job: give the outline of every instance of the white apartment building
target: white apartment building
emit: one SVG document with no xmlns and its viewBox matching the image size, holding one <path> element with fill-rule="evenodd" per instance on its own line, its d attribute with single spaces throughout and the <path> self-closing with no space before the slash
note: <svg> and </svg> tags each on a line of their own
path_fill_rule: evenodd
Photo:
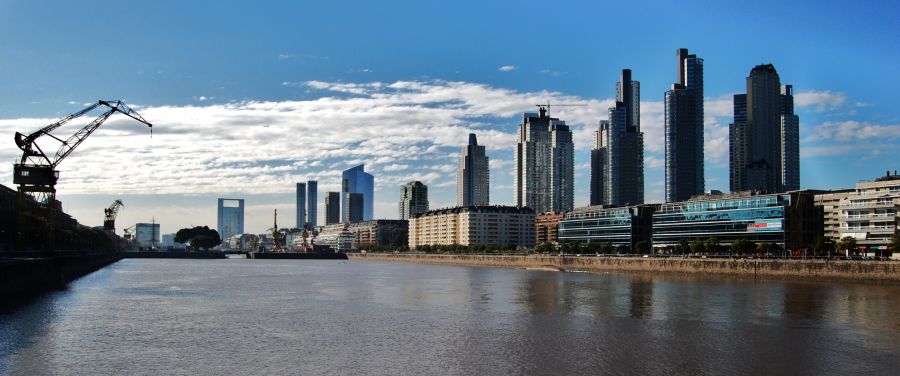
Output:
<svg viewBox="0 0 900 376">
<path fill-rule="evenodd" d="M 472 245 L 513 245 L 530 247 L 534 245 L 535 233 L 535 212 L 529 208 L 521 208 L 510 206 L 465 206 L 431 211 L 418 214 L 409 220 L 409 245 L 411 249 L 424 245 L 447 245 L 456 244 L 465 246 Z"/>
</svg>

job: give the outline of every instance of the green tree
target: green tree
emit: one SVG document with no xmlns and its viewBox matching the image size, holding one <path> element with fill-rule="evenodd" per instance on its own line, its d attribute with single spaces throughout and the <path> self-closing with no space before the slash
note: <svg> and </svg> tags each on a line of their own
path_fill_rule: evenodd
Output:
<svg viewBox="0 0 900 376">
<path fill-rule="evenodd" d="M 887 245 L 891 248 L 886 252 L 885 251 L 884 256 L 889 257 L 891 256 L 893 252 L 900 251 L 900 238 L 900 234 L 896 233 L 891 236 L 891 242 Z"/>
<path fill-rule="evenodd" d="M 690 244 L 686 239 L 682 239 L 676 243 L 675 248 L 676 252 L 683 255 L 689 252 L 691 248 L 690 249 Z"/>
<path fill-rule="evenodd" d="M 756 249 L 759 253 L 764 254 L 768 254 L 772 249 L 772 244 L 766 242 L 756 243 Z"/>
<path fill-rule="evenodd" d="M 720 249 L 720 242 L 717 237 L 710 237 L 705 240 L 705 248 L 707 252 L 718 252 Z"/>
<path fill-rule="evenodd" d="M 217 230 L 211 229 L 207 226 L 197 226 L 192 228 L 184 228 L 176 231 L 175 242 L 189 245 L 196 250 L 197 249 L 207 250 L 221 244 L 222 240 Z"/>
<path fill-rule="evenodd" d="M 705 251 L 706 249 L 706 242 L 700 239 L 694 239 L 690 244 L 690 250 L 694 253 L 701 253 Z"/>
<path fill-rule="evenodd" d="M 817 256 L 830 256 L 831 252 L 834 248 L 834 242 L 831 238 L 824 236 L 817 236 L 814 247 L 814 254 Z"/>
<path fill-rule="evenodd" d="M 645 254 L 649 254 L 652 248 L 652 247 L 651 243 L 645 240 L 640 240 L 642 241 L 638 241 L 635 245 L 635 249 L 638 253 Z"/>
<path fill-rule="evenodd" d="M 747 254 L 752 252 L 757 247 L 754 243 L 749 241 L 745 239 L 736 239 L 732 244 L 732 249 L 735 253 L 740 254 Z"/>
<path fill-rule="evenodd" d="M 835 247 L 838 251 L 845 252 L 849 251 L 851 254 L 857 250 L 857 242 L 855 238 L 847 236 L 841 239 L 835 244 Z"/>
</svg>

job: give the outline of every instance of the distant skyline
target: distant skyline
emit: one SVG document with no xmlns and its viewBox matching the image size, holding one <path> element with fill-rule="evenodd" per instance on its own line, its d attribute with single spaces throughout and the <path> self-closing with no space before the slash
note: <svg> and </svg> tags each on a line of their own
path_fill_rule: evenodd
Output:
<svg viewBox="0 0 900 376">
<path fill-rule="evenodd" d="M 793 85 L 795 110 L 800 119 L 800 188 L 841 189 L 900 168 L 900 107 L 896 107 L 900 56 L 899 3 L 792 2 L 760 1 L 750 8 L 737 3 L 681 2 L 618 3 L 544 2 L 430 4 L 422 2 L 259 2 L 179 3 L 177 12 L 166 2 L 138 3 L 112 8 L 102 1 L 41 3 L 0 1 L 0 161 L 0 183 L 12 187 L 12 164 L 21 155 L 12 140 L 15 131 L 32 132 L 99 99 L 123 99 L 154 125 L 153 133 L 119 115 L 110 119 L 59 166 L 58 198 L 66 211 L 87 226 L 102 225 L 103 209 L 119 197 L 126 203 L 117 220 L 117 230 L 155 218 L 164 234 L 192 225 L 216 225 L 216 197 L 245 198 L 245 230 L 256 234 L 271 226 L 272 209 L 293 213 L 296 183 L 317 179 L 320 192 L 341 191 L 341 171 L 363 163 L 375 177 L 374 218 L 396 218 L 399 186 L 415 179 L 429 186 L 430 208 L 455 206 L 458 150 L 474 132 L 490 159 L 491 204 L 513 204 L 515 132 L 523 112 L 535 112 L 537 103 L 584 103 L 584 107 L 551 107 L 551 114 L 572 127 L 575 150 L 575 207 L 589 203 L 591 134 L 614 104 L 612 91 L 622 68 L 629 68 L 641 83 L 641 129 L 644 133 L 645 202 L 664 201 L 664 96 L 676 74 L 675 51 L 684 47 L 704 59 L 705 189 L 728 190 L 728 125 L 732 120 L 732 95 L 744 92 L 746 75 L 755 65 L 773 63 L 783 84 Z M 564 28 L 526 28 L 521 21 L 540 18 L 564 23 Z M 60 134 L 72 134 L 77 128 L 63 127 Z M 324 214 L 324 193 L 316 208 Z M 615 39 L 615 49 L 603 48 Z"/>
</svg>

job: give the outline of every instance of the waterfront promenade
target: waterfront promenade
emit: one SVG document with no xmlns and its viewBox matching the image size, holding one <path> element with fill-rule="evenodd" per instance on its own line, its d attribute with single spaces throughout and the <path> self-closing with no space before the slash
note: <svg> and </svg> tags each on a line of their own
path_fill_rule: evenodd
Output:
<svg viewBox="0 0 900 376">
<path fill-rule="evenodd" d="M 518 268 L 557 268 L 565 270 L 604 273 L 626 272 L 631 273 L 662 273 L 702 275 L 715 275 L 744 278 L 783 279 L 790 279 L 824 281 L 858 281 L 900 283 L 900 261 L 870 261 L 827 259 L 727 259 L 669 257 L 619 257 L 526 255 L 473 255 L 405 253 L 388 254 L 384 253 L 352 253 L 348 255 L 351 260 L 366 260 L 419 263 Z"/>
</svg>

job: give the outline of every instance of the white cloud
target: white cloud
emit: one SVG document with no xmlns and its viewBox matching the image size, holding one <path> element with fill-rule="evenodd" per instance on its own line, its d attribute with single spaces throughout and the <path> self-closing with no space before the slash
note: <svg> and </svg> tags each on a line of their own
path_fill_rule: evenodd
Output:
<svg viewBox="0 0 900 376">
<path fill-rule="evenodd" d="M 506 72 L 513 71 L 517 69 L 517 67 L 513 65 L 502 65 L 504 66 L 500 66 L 497 70 L 499 71 Z"/>
<path fill-rule="evenodd" d="M 808 91 L 798 92 L 794 94 L 794 102 L 796 107 L 814 107 L 814 110 L 818 112 L 824 112 L 824 111 L 838 108 L 842 106 L 847 102 L 848 98 L 846 94 L 838 92 L 827 91 Z"/>
<path fill-rule="evenodd" d="M 812 135 L 803 140 L 807 142 L 812 142 L 826 140 L 831 140 L 839 142 L 849 142 L 868 139 L 891 140 L 900 138 L 900 124 L 881 125 L 851 120 L 849 121 L 827 121 L 812 128 Z"/>
</svg>

